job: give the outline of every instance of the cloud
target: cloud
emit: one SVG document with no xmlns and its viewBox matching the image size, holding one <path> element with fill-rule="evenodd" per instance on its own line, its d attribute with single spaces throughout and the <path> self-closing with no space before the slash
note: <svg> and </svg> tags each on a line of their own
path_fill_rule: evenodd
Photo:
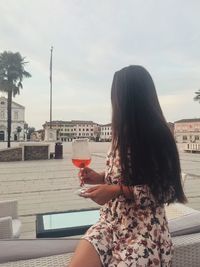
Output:
<svg viewBox="0 0 200 267">
<path fill-rule="evenodd" d="M 176 0 L 163 1 L 149 0 L 104 0 L 100 1 L 88 0 L 56 0 L 52 1 L 44 0 L 39 1 L 28 0 L 7 0 L 6 4 L 1 0 L 0 5 L 1 12 L 0 25 L 1 38 L 0 43 L 1 51 L 5 50 L 18 51 L 30 61 L 26 69 L 32 73 L 32 78 L 24 80 L 24 88 L 20 96 L 15 100 L 26 106 L 26 120 L 39 129 L 45 120 L 48 120 L 49 98 L 49 66 L 50 46 L 54 45 L 53 60 L 53 70 L 54 118 L 66 119 L 74 115 L 74 120 L 82 116 L 87 119 L 102 120 L 106 122 L 110 116 L 109 108 L 103 108 L 100 115 L 99 110 L 101 106 L 110 106 L 110 89 L 113 75 L 115 71 L 127 65 L 134 64 L 144 65 L 150 72 L 155 82 L 158 94 L 163 102 L 165 113 L 171 120 L 183 116 L 189 117 L 198 114 L 199 105 L 188 98 L 200 85 L 200 60 L 199 56 L 200 38 L 199 29 L 200 19 L 199 14 L 200 2 L 193 0 L 189 1 Z M 98 109 L 92 104 L 97 103 Z"/>
<path fill-rule="evenodd" d="M 185 118 L 200 118 L 200 106 L 196 101 L 195 103 L 193 99 L 195 94 L 192 90 L 185 90 L 181 92 L 179 91 L 172 94 L 167 95 L 159 96 L 159 100 L 165 116 L 167 120 L 173 122 L 180 119 Z"/>
</svg>

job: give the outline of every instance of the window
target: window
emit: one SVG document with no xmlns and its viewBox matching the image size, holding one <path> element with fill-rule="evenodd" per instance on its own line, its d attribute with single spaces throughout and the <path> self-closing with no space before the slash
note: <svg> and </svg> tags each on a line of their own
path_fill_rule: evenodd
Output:
<svg viewBox="0 0 200 267">
<path fill-rule="evenodd" d="M 195 140 L 199 140 L 199 136 L 197 135 L 195 135 Z"/>
<path fill-rule="evenodd" d="M 183 136 L 183 140 L 187 140 L 187 136 Z"/>
<path fill-rule="evenodd" d="M 1 111 L 0 115 L 0 119 L 3 119 L 1 120 L 5 119 L 5 115 L 4 111 Z"/>
<path fill-rule="evenodd" d="M 18 111 L 14 111 L 14 118 L 12 119 L 17 120 L 18 120 Z"/>
</svg>

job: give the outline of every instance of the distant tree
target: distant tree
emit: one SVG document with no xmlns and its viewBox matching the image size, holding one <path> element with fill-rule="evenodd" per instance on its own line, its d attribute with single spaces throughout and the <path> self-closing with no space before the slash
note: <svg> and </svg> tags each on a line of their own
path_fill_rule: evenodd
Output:
<svg viewBox="0 0 200 267">
<path fill-rule="evenodd" d="M 25 122 L 24 125 L 24 138 L 27 142 L 27 140 L 28 126 L 28 123 Z"/>
<path fill-rule="evenodd" d="M 14 97 L 18 94 L 20 94 L 20 89 L 24 88 L 23 87 L 22 82 L 24 78 L 28 78 L 32 75 L 24 69 L 24 67 L 27 62 L 25 62 L 25 58 L 21 56 L 20 52 L 14 53 L 9 51 L 5 51 L 2 53 L 0 53 L 0 91 L 6 92 L 8 97 L 7 98 L 7 128 L 8 136 L 7 138 L 8 142 L 7 146 L 10 147 L 11 128 L 12 118 L 12 97 Z"/>
<path fill-rule="evenodd" d="M 20 133 L 22 130 L 22 129 L 19 125 L 16 129 L 17 133 L 17 139 L 19 142 L 20 138 Z"/>
<path fill-rule="evenodd" d="M 25 122 L 24 125 L 24 129 L 25 131 L 28 130 L 28 123 Z"/>
<path fill-rule="evenodd" d="M 30 140 L 31 136 L 32 133 L 35 132 L 35 128 L 33 127 L 28 127 L 27 134 L 27 139 Z"/>
<path fill-rule="evenodd" d="M 198 101 L 200 104 L 200 88 L 196 93 L 195 91 L 196 96 L 194 97 L 194 101 Z"/>
</svg>

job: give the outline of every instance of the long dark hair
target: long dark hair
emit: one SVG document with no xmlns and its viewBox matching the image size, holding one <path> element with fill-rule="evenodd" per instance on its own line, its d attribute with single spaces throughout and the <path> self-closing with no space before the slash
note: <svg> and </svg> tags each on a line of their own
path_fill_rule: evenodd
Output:
<svg viewBox="0 0 200 267">
<path fill-rule="evenodd" d="M 150 188 L 152 193 L 157 201 L 161 204 L 166 203 L 176 202 L 186 203 L 186 198 L 182 188 L 181 177 L 181 171 L 179 157 L 174 138 L 163 115 L 158 99 L 153 80 L 145 68 L 137 65 L 126 67 L 115 73 L 113 80 L 111 92 L 112 112 L 112 144 L 113 150 L 119 152 L 121 163 L 123 184 L 129 186 L 147 184 Z"/>
</svg>

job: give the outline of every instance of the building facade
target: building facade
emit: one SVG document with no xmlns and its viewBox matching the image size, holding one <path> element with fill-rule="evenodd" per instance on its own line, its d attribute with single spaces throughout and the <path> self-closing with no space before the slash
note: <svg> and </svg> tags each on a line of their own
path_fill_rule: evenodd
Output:
<svg viewBox="0 0 200 267">
<path fill-rule="evenodd" d="M 25 107 L 13 101 L 12 104 L 12 114 L 11 133 L 11 141 L 17 141 L 24 140 L 25 138 L 24 130 L 25 118 Z M 3 97 L 0 97 L 0 141 L 7 141 L 7 98 Z"/>
<path fill-rule="evenodd" d="M 62 142 L 71 141 L 76 138 L 87 138 L 91 140 L 95 140 L 98 136 L 100 133 L 99 125 L 96 123 L 92 121 L 73 120 L 71 121 L 52 121 L 51 125 L 52 129 L 56 129 L 57 133 L 57 140 Z M 44 131 L 48 128 L 50 128 L 50 124 L 51 123 L 47 122 L 43 125 Z"/>
<path fill-rule="evenodd" d="M 103 125 L 100 126 L 100 141 L 111 141 L 112 137 L 112 130 L 111 123 Z"/>
<path fill-rule="evenodd" d="M 174 130 L 175 138 L 177 143 L 200 143 L 200 118 L 196 118 L 198 119 L 183 119 L 175 122 L 174 125 Z"/>
<path fill-rule="evenodd" d="M 174 123 L 170 122 L 167 123 L 170 130 L 174 137 Z"/>
</svg>

